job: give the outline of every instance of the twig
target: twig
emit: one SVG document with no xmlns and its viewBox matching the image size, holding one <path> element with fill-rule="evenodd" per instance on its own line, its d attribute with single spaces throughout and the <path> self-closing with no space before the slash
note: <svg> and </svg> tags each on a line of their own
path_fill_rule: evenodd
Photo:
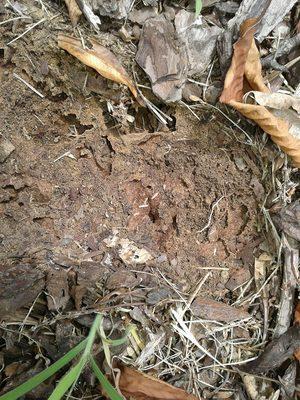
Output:
<svg viewBox="0 0 300 400">
<path fill-rule="evenodd" d="M 10 19 L 0 22 L 0 26 L 10 22 L 13 21 L 21 19 L 30 19 L 30 17 L 26 16 L 20 16 L 18 17 L 10 18 Z"/>
<path fill-rule="evenodd" d="M 298 33 L 298 34 L 281 42 L 281 44 L 277 49 L 275 54 L 271 54 L 263 58 L 261 61 L 262 66 L 266 68 L 267 67 L 272 66 L 272 62 L 276 61 L 276 59 L 284 55 L 288 54 L 295 48 L 300 45 L 300 33 Z M 287 67 L 279 65 L 281 66 L 280 67 L 286 68 Z"/>
<path fill-rule="evenodd" d="M 16 73 L 12 73 L 14 74 L 12 75 L 24 84 L 35 93 L 42 98 L 44 98 L 44 95 L 42 94 L 36 89 L 22 78 L 18 75 Z"/>
<path fill-rule="evenodd" d="M 34 24 L 26 30 L 21 34 L 6 44 L 9 45 L 13 43 L 25 35 L 34 28 L 42 23 L 46 21 L 46 18 L 44 18 Z"/>
</svg>

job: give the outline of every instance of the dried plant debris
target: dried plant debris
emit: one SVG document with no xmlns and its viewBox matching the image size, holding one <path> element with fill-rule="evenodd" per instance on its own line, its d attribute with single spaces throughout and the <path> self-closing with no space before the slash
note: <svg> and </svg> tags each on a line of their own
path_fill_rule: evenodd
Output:
<svg viewBox="0 0 300 400">
<path fill-rule="evenodd" d="M 180 10 L 175 16 L 174 24 L 163 14 L 156 17 L 148 19 L 144 24 L 136 56 L 137 63 L 144 69 L 151 81 L 153 93 L 158 97 L 165 102 L 172 102 L 179 101 L 182 97 L 182 92 L 188 76 L 197 74 L 201 74 L 206 71 L 214 56 L 216 49 L 217 38 L 221 31 L 220 27 L 214 26 L 208 26 L 201 15 L 195 19 L 194 13 L 184 10 Z"/>
<path fill-rule="evenodd" d="M 283 208 L 280 210 L 279 219 L 277 215 L 276 222 L 280 228 L 288 235 L 300 242 L 300 200 L 297 200 Z"/>
<path fill-rule="evenodd" d="M 195 14 L 182 9 L 175 15 L 175 27 L 178 35 L 186 46 L 188 58 L 188 76 L 191 76 L 195 74 L 200 74 L 206 71 L 215 54 L 217 38 L 222 31 L 222 29 L 217 26 L 208 26 L 208 25 L 201 15 L 195 19 Z"/>
<path fill-rule="evenodd" d="M 1 319 L 12 314 L 17 310 L 23 307 L 30 306 L 35 299 L 42 291 L 44 289 L 45 283 L 44 273 L 31 264 L 19 264 L 11 266 L 3 264 L 0 270 L 0 317 Z"/>
<path fill-rule="evenodd" d="M 191 309 L 194 315 L 200 317 L 204 319 L 227 322 L 230 322 L 247 318 L 251 318 L 247 311 L 241 310 L 227 304 L 210 299 L 206 297 L 205 298 L 197 297 L 191 305 Z"/>
<path fill-rule="evenodd" d="M 119 383 L 119 388 L 124 395 L 136 400 L 200 400 L 197 397 L 187 393 L 183 390 L 170 385 L 165 382 L 154 377 L 148 374 L 143 373 L 127 367 L 121 367 L 121 373 Z"/>
<path fill-rule="evenodd" d="M 107 16 L 111 18 L 119 19 L 126 18 L 132 6 L 132 1 L 130 0 L 91 0 L 91 5 L 94 12 L 101 15 L 102 16 Z"/>
<path fill-rule="evenodd" d="M 221 102 L 228 104 L 232 106 L 246 117 L 253 120 L 266 132 L 271 136 L 272 140 L 282 148 L 293 159 L 295 166 L 300 166 L 300 137 L 297 136 L 300 131 L 299 116 L 292 110 L 277 110 L 273 113 L 263 106 L 243 103 L 244 87 L 250 87 L 252 90 L 261 92 L 264 94 L 269 94 L 269 90 L 263 81 L 260 62 L 259 53 L 254 40 L 254 34 L 256 29 L 257 19 L 246 20 L 241 27 L 241 36 L 234 46 L 234 53 L 230 68 L 227 73 L 224 85 L 224 89 L 220 98 Z M 294 99 L 294 106 L 297 105 L 297 100 Z M 290 123 L 292 119 L 294 123 Z M 285 106 L 281 105 L 282 109 Z"/>
<path fill-rule="evenodd" d="M 279 336 L 287 330 L 290 325 L 292 318 L 294 306 L 294 302 L 297 288 L 299 280 L 299 271 L 298 267 L 299 263 L 299 251 L 297 247 L 298 246 L 297 242 L 293 239 L 284 237 L 283 244 L 284 258 L 283 275 L 280 301 L 278 309 L 277 320 L 274 332 L 274 336 L 275 338 Z"/>
<path fill-rule="evenodd" d="M 230 20 L 226 24 L 224 33 L 219 37 L 218 46 L 218 52 L 220 63 L 222 68 L 226 68 L 231 57 L 232 53 L 232 45 L 235 39 L 241 24 L 248 19 L 257 18 L 257 30 L 258 32 L 256 36 L 259 42 L 266 38 L 269 33 L 282 21 L 285 15 L 289 13 L 292 8 L 295 4 L 297 0 L 282 0 L 284 1 L 276 0 L 243 0 L 240 5 L 236 15 Z"/>
<path fill-rule="evenodd" d="M 182 95 L 182 88 L 185 82 L 187 74 L 187 55 L 185 47 L 181 41 L 176 36 L 175 29 L 172 23 L 166 19 L 162 14 L 160 16 L 147 20 L 143 26 L 136 56 L 136 61 L 147 74 L 151 82 L 153 93 L 165 102 L 174 102 L 180 100 Z"/>
<path fill-rule="evenodd" d="M 295 352 L 300 348 L 300 328 L 298 323 L 290 328 L 278 338 L 273 340 L 267 345 L 265 349 L 260 356 L 256 359 L 244 365 L 239 367 L 240 370 L 248 373 L 255 374 L 259 374 L 266 373 L 270 371 L 275 370 L 281 366 L 285 361 L 292 357 Z"/>
<path fill-rule="evenodd" d="M 138 96 L 136 88 L 126 71 L 112 52 L 92 39 L 89 40 L 92 44 L 92 48 L 83 48 L 81 40 L 65 35 L 58 35 L 58 46 L 67 51 L 83 63 L 90 67 L 95 69 L 98 73 L 106 78 L 125 85 L 129 88 L 135 98 Z"/>
<path fill-rule="evenodd" d="M 70 19 L 73 26 L 76 26 L 82 13 L 76 2 L 76 0 L 65 0 L 66 5 L 68 9 Z"/>
</svg>

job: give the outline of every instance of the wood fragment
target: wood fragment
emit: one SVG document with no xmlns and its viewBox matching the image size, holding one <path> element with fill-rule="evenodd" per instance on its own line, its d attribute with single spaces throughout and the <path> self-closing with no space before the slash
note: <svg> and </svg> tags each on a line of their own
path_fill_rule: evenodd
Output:
<svg viewBox="0 0 300 400">
<path fill-rule="evenodd" d="M 255 360 L 251 361 L 244 365 L 239 367 L 242 372 L 246 372 L 252 374 L 260 374 L 268 372 L 271 370 L 274 370 L 281 366 L 285 361 L 292 357 L 295 352 L 300 348 L 300 328 L 298 324 L 291 327 L 284 333 L 279 337 L 270 342 L 265 349 L 261 355 Z"/>
<path fill-rule="evenodd" d="M 73 27 L 76 26 L 82 13 L 76 2 L 76 0 L 64 0 L 66 5 L 68 9 L 69 16 Z"/>
<path fill-rule="evenodd" d="M 298 265 L 299 263 L 299 250 L 296 248 L 297 242 L 291 238 L 285 236 L 283 245 L 284 251 L 284 261 L 283 280 L 281 290 L 281 295 L 278 313 L 276 326 L 274 332 L 274 338 L 278 337 L 282 334 L 287 331 L 291 323 L 294 305 L 295 292 L 297 287 L 297 281 L 299 277 Z"/>
</svg>

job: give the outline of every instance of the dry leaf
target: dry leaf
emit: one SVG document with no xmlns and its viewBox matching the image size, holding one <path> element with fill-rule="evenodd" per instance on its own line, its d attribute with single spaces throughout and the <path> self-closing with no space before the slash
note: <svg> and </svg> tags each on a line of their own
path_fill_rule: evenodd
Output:
<svg viewBox="0 0 300 400">
<path fill-rule="evenodd" d="M 76 2 L 76 0 L 65 0 L 65 3 L 68 9 L 69 16 L 73 27 L 77 25 L 79 19 L 82 14 L 82 13 Z"/>
<path fill-rule="evenodd" d="M 292 108 L 300 114 L 300 97 L 290 95 L 281 93 L 262 93 L 258 91 L 254 91 L 249 93 L 253 95 L 256 101 L 260 105 L 276 109 L 285 110 Z"/>
<path fill-rule="evenodd" d="M 102 76 L 113 81 L 126 85 L 130 90 L 135 98 L 138 99 L 138 95 L 136 87 L 123 67 L 112 52 L 92 39 L 88 40 L 92 43 L 92 48 L 83 48 L 82 44 L 80 40 L 66 35 L 58 35 L 58 46 L 77 58 L 86 65 L 96 70 Z"/>
<path fill-rule="evenodd" d="M 193 395 L 189 394 L 182 389 L 177 388 L 151 376 L 127 367 L 121 367 L 121 375 L 119 383 L 119 388 L 124 395 L 132 400 L 200 400 Z"/>
<path fill-rule="evenodd" d="M 241 27 L 241 38 L 233 45 L 234 51 L 234 55 L 232 59 L 231 65 L 226 75 L 224 84 L 224 88 L 220 98 L 220 101 L 224 103 L 229 103 L 230 100 L 242 101 L 243 97 L 243 91 L 245 70 L 245 66 L 255 31 L 254 25 L 257 19 L 252 19 L 246 21 Z"/>
<path fill-rule="evenodd" d="M 259 53 L 254 41 L 255 25 L 255 19 L 249 19 L 242 24 L 241 29 L 241 37 L 234 46 L 234 53 L 231 65 L 227 73 L 223 90 L 220 101 L 233 107 L 246 117 L 253 120 L 266 132 L 271 135 L 273 141 L 281 147 L 293 159 L 295 166 L 300 167 L 300 140 L 297 135 L 299 129 L 296 121 L 288 113 L 278 116 L 279 110 L 276 116 L 262 105 L 246 104 L 242 102 L 245 86 L 252 90 L 270 94 L 269 90 L 263 81 Z"/>
</svg>

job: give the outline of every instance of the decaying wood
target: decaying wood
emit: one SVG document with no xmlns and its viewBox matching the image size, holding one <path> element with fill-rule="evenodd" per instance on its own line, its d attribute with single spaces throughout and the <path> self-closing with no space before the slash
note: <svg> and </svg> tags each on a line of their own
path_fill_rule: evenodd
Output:
<svg viewBox="0 0 300 400">
<path fill-rule="evenodd" d="M 293 7 L 297 0 L 243 0 L 235 16 L 230 20 L 224 33 L 219 37 L 218 44 L 218 52 L 221 68 L 221 70 L 226 70 L 230 59 L 232 55 L 232 43 L 236 40 L 239 27 L 246 19 L 256 18 L 262 21 L 257 25 L 258 31 L 256 38 L 260 42 L 270 33 Z"/>
<path fill-rule="evenodd" d="M 98 31 L 99 30 L 99 26 L 101 23 L 100 18 L 93 12 L 92 8 L 89 3 L 88 0 L 76 0 L 78 6 L 85 17 L 90 23 L 94 28 L 94 29 Z"/>
<path fill-rule="evenodd" d="M 298 34 L 292 37 L 282 41 L 277 50 L 275 54 L 270 54 L 265 57 L 261 60 L 262 66 L 266 68 L 267 67 L 271 66 L 273 61 L 279 58 L 284 55 L 288 55 L 292 50 L 300 45 L 300 33 L 298 33 Z"/>
<path fill-rule="evenodd" d="M 239 367 L 240 370 L 251 374 L 260 374 L 268 372 L 276 369 L 282 365 L 285 361 L 292 357 L 295 351 L 300 348 L 300 328 L 298 324 L 291 327 L 284 333 L 279 337 L 275 339 L 270 343 L 267 346 L 263 352 L 258 358 L 253 361 L 251 361 L 244 365 Z"/>
<path fill-rule="evenodd" d="M 276 326 L 274 332 L 274 337 L 277 338 L 282 334 L 287 331 L 291 323 L 293 313 L 294 305 L 295 292 L 297 287 L 299 276 L 298 263 L 299 265 L 299 251 L 297 247 L 297 242 L 293 239 L 284 237 L 284 261 L 283 280 L 281 290 L 281 295 L 278 313 Z"/>
</svg>

